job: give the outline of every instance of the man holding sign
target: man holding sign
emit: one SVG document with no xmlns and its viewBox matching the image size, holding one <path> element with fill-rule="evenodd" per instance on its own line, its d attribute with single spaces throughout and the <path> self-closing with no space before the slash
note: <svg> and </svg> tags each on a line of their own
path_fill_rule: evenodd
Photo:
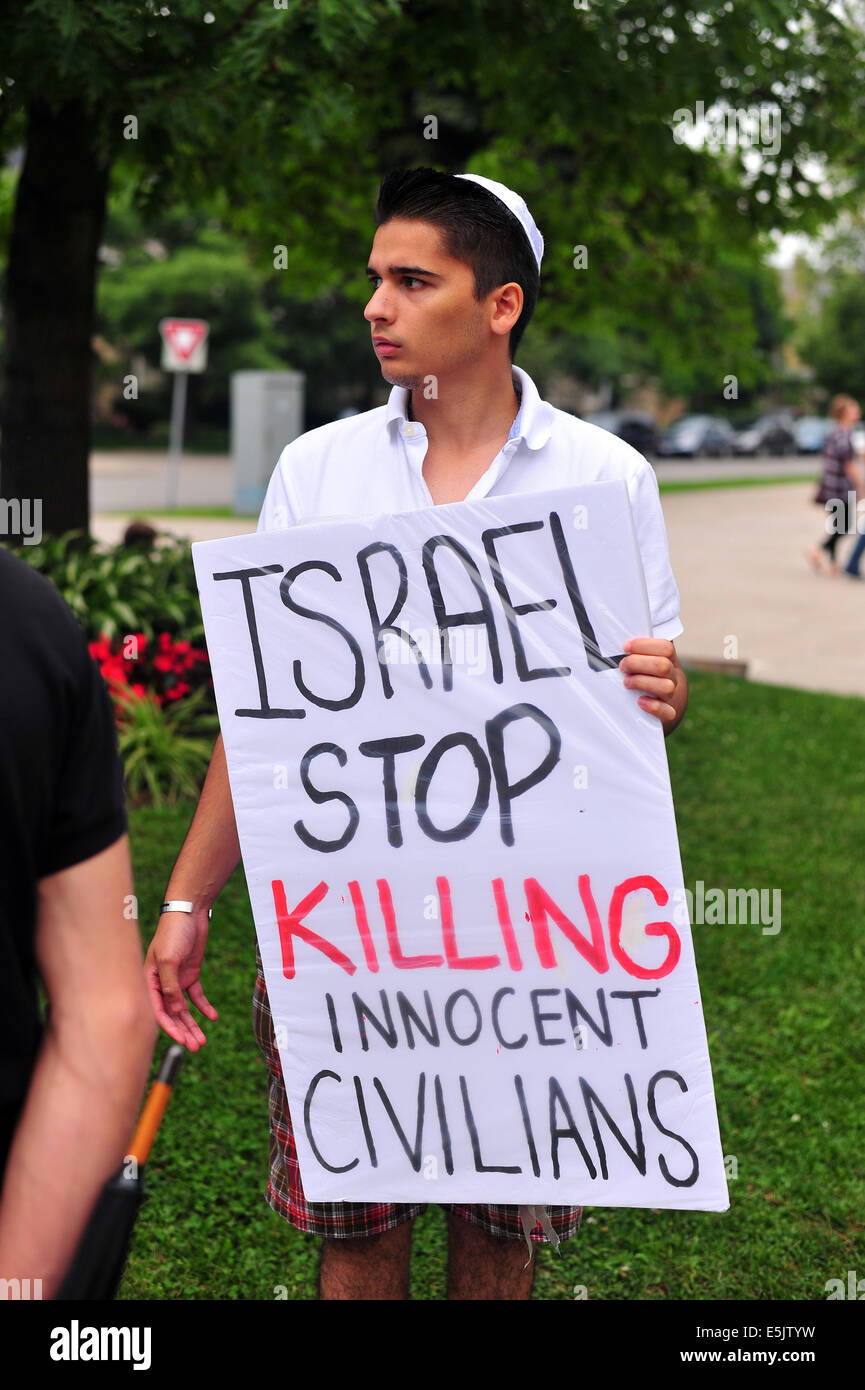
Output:
<svg viewBox="0 0 865 1390">
<path fill-rule="evenodd" d="M 257 568 L 209 564 L 200 546 L 196 562 L 206 626 L 224 631 L 228 613 L 254 659 L 259 705 L 231 685 L 239 663 L 212 653 L 222 728 L 196 814 L 169 881 L 163 915 L 146 962 L 156 1017 L 169 1036 L 196 1051 L 206 1040 L 186 1001 L 216 1019 L 199 981 L 211 905 L 240 858 L 239 825 L 258 932 L 270 920 L 274 945 L 260 970 L 254 1005 L 256 1036 L 269 1064 L 271 1113 L 270 1205 L 297 1228 L 323 1236 L 322 1298 L 405 1298 L 413 1217 L 422 1209 L 416 1176 L 451 1182 L 449 1297 L 518 1300 L 531 1294 L 523 1240 L 573 1235 L 582 1208 L 495 1200 L 520 1165 L 485 1161 L 479 1125 L 487 1106 L 465 1075 L 446 1072 L 446 1049 L 460 1057 L 478 1037 L 504 1060 L 531 1035 L 535 1048 L 561 1043 L 552 1020 L 569 1015 L 575 1041 L 590 1027 L 607 1048 L 622 1045 L 610 1007 L 628 1008 L 629 1044 L 646 1050 L 651 1004 L 660 989 L 598 991 L 593 1014 L 549 935 L 552 920 L 599 975 L 615 967 L 650 984 L 676 968 L 681 944 L 671 922 L 641 924 L 649 937 L 667 933 L 667 955 L 648 964 L 634 961 L 629 896 L 649 888 L 661 905 L 668 896 L 654 877 L 625 877 L 599 899 L 589 874 L 576 869 L 592 942 L 578 931 L 538 874 L 525 877 L 526 902 L 516 905 L 501 876 L 486 884 L 490 908 L 472 900 L 457 943 L 457 890 L 474 878 L 471 856 L 481 843 L 524 854 L 515 826 L 541 851 L 565 810 L 546 827 L 517 812 L 562 759 L 575 709 L 571 667 L 538 659 L 541 618 L 569 623 L 583 645 L 585 668 L 605 683 L 595 741 L 623 739 L 607 707 L 645 711 L 669 733 L 684 715 L 688 689 L 672 641 L 682 630 L 655 478 L 647 462 L 623 441 L 550 406 L 511 359 L 537 299 L 543 240 L 522 198 L 498 182 L 421 170 L 395 171 L 381 185 L 368 276 L 373 292 L 365 311 L 384 379 L 393 385 L 387 406 L 313 430 L 284 449 L 271 481 L 254 541 Z M 698 1154 L 663 1114 L 662 1092 L 687 1083 L 668 1067 L 645 1077 L 646 1096 L 625 1076 L 636 1139 L 629 1145 L 593 1087 L 585 1083 L 596 1157 L 585 1148 L 560 1082 L 548 1078 L 552 1166 L 545 1172 L 523 1076 L 515 1074 L 507 1094 L 532 1160 L 526 1194 L 556 1191 L 564 1135 L 580 1147 L 589 1174 L 608 1176 L 597 1116 L 604 1115 L 636 1169 L 646 1175 L 644 1122 L 674 1141 L 659 1170 L 677 1190 L 697 1180 Z M 598 483 L 595 567 L 612 562 L 608 535 L 634 533 L 632 589 L 646 598 L 651 633 L 596 632 L 574 568 L 566 529 L 581 522 L 565 514 L 562 490 Z M 438 952 L 422 951 L 400 919 L 388 876 L 375 880 L 390 966 L 376 945 L 371 902 L 349 857 L 337 884 L 339 855 L 379 853 L 374 837 L 386 832 L 386 853 L 403 852 L 409 804 L 432 849 L 447 842 L 457 877 L 432 871 L 424 915 L 439 922 Z M 511 683 L 520 697 L 485 721 L 485 733 L 395 734 L 404 679 L 440 693 L 456 689 L 451 640 L 473 631 L 482 639 L 478 654 L 496 682 Z M 304 718 L 300 772 L 308 810 L 294 824 L 297 865 L 316 855 L 334 867 L 304 898 L 261 858 L 253 768 L 277 766 L 294 718 Z M 326 585 L 349 577 L 340 557 L 324 553 L 332 530 L 315 523 L 395 515 L 391 531 L 342 527 L 363 582 L 361 602 L 372 626 L 380 725 L 344 738 L 348 706 L 372 709 L 373 687 L 358 638 L 322 607 Z M 273 634 L 285 611 L 337 634 L 356 662 L 354 690 L 337 698 L 311 688 L 311 662 L 286 658 Z M 514 987 L 408 991 L 389 989 L 391 966 L 426 985 L 426 972 L 521 970 L 558 970 L 560 988 L 532 989 L 530 1013 L 518 1016 Z M 362 1070 L 377 1046 L 397 1048 L 396 1009 L 402 1019 L 401 1046 L 435 1046 L 440 1070 L 415 1073 L 417 1136 L 384 1076 Z M 464 501 L 479 503 L 482 537 L 423 534 L 416 555 L 406 552 L 408 516 Z M 460 749 L 471 758 L 475 803 L 458 825 L 447 824 L 435 791 L 446 754 Z M 387 1201 L 377 1185 L 380 1152 L 396 1133 L 406 1161 L 405 1200 Z M 443 592 L 449 563 L 457 563 L 479 606 L 455 614 Z M 430 613 L 440 642 L 441 671 L 412 636 L 408 616 Z M 356 1138 L 368 1157 L 336 1152 L 345 1126 L 334 1119 L 352 1085 Z M 498 953 L 469 951 L 472 913 L 499 923 Z M 301 1051 L 323 1028 L 333 1062 L 311 1074 Z M 385 813 L 373 824 L 358 789 L 375 770 Z M 562 719 L 545 713 L 530 681 L 560 686 Z M 508 765 L 516 724 L 535 750 L 533 767 Z M 351 1030 L 363 1055 L 350 1079 L 337 1066 Z M 530 966 L 518 938 L 517 910 L 533 926 L 535 959 Z M 436 1116 L 439 1157 L 423 1153 L 425 1114 Z M 264 539 L 291 528 L 291 547 L 271 556 Z M 297 683 L 293 700 L 273 693 L 284 669 Z M 521 515 L 534 495 L 555 491 L 554 505 Z M 312 962 L 319 973 L 292 996 L 293 978 Z M 389 1120 L 388 1142 L 370 1120 L 373 1101 Z M 344 790 L 320 770 L 348 764 Z M 693 1171 L 677 1174 L 674 1153 L 693 1155 Z M 470 1176 L 454 1159 L 468 1146 L 474 1159 Z M 457 1135 L 450 1085 L 466 1120 Z M 379 975 L 374 992 L 358 980 L 363 969 Z M 351 914 L 354 947 L 336 919 Z M 681 1033 L 696 1055 L 706 1039 Z M 335 1198 L 307 1199 L 305 1184 Z M 376 1198 L 335 1199 L 364 1188 Z M 394 584 L 382 598 L 385 563 Z M 228 741 L 234 806 L 222 738 Z"/>
</svg>

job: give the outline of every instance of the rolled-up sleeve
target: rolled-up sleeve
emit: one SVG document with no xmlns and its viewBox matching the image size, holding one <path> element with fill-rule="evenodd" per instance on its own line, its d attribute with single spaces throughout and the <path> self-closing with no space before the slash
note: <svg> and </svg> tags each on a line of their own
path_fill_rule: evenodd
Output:
<svg viewBox="0 0 865 1390">
<path fill-rule="evenodd" d="M 672 641 L 684 631 L 679 615 L 680 597 L 670 561 L 667 535 L 656 476 L 649 463 L 641 458 L 642 466 L 634 471 L 628 479 L 628 489 L 637 540 L 643 566 L 652 625 L 652 635 Z"/>
</svg>

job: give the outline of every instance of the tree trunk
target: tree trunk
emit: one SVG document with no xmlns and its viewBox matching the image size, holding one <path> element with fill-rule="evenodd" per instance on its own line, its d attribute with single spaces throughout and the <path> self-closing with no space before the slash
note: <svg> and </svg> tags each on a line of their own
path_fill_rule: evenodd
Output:
<svg viewBox="0 0 865 1390">
<path fill-rule="evenodd" d="M 5 502 L 5 542 L 22 541 L 27 516 L 41 516 L 41 529 L 48 534 L 89 527 L 88 464 L 90 445 L 91 342 L 98 252 L 105 216 L 109 167 L 96 156 L 93 119 L 82 101 L 74 101 L 52 111 L 43 103 L 34 101 L 29 110 L 26 152 L 15 201 L 5 287 L 5 352 L 0 393 L 0 491 Z"/>
</svg>

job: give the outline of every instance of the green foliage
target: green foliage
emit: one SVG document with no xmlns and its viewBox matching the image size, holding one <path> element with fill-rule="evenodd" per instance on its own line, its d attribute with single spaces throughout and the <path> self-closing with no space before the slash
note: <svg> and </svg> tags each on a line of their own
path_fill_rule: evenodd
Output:
<svg viewBox="0 0 865 1390">
<path fill-rule="evenodd" d="M 854 395 L 859 400 L 865 399 L 865 357 L 861 348 L 865 337 L 865 284 L 860 271 L 848 270 L 838 274 L 814 317 L 801 326 L 798 339 L 799 354 L 814 370 L 818 383 L 830 393 L 842 392 Z"/>
<path fill-rule="evenodd" d="M 377 368 L 358 314 L 369 293 L 363 275 L 375 190 L 382 172 L 401 163 L 492 174 L 523 191 L 547 240 L 542 295 L 522 360 L 590 379 L 654 378 L 669 391 L 717 397 L 724 375 L 735 373 L 744 392 L 767 382 L 783 332 L 773 274 L 761 268 L 769 229 L 815 231 L 842 207 L 855 205 L 865 187 L 865 132 L 859 110 L 865 36 L 850 9 L 820 0 L 768 0 L 750 5 L 648 6 L 641 0 L 596 0 L 584 6 L 527 7 L 524 0 L 436 0 L 431 5 L 385 0 L 289 0 L 284 7 L 227 0 L 208 13 L 194 0 L 129 5 L 125 0 L 28 0 L 0 11 L 0 150 L 20 146 L 29 102 L 84 100 L 91 116 L 93 149 L 112 167 L 112 200 L 136 208 L 152 229 L 182 207 L 187 228 L 163 262 L 146 255 L 102 272 L 101 310 L 105 332 L 127 353 L 138 343 L 154 358 L 159 312 L 198 312 L 214 321 L 214 379 L 237 366 L 289 365 L 309 373 L 314 422 L 337 411 L 333 363 L 356 384 L 357 405 L 369 405 Z M 721 150 L 674 142 L 673 116 L 697 104 L 746 108 L 778 102 L 780 149 L 757 158 L 746 144 Z M 588 247 L 588 269 L 573 268 L 573 246 Z M 287 246 L 287 267 L 274 272 L 274 246 Z M 424 138 L 429 114 L 439 121 L 436 139 Z"/>
<path fill-rule="evenodd" d="M 124 766 L 127 794 L 134 803 L 149 801 L 156 806 L 197 798 L 208 767 L 218 729 L 218 718 L 213 712 L 208 690 L 202 688 L 184 699 L 162 708 L 150 694 L 142 698 L 130 694 L 118 700 L 118 747 Z"/>
<path fill-rule="evenodd" d="M 167 377 L 157 390 L 139 388 L 139 398 L 129 401 L 120 395 L 122 377 L 135 369 L 132 354 L 142 353 L 152 369 L 160 365 L 161 346 L 157 326 L 160 317 L 177 314 L 206 318 L 210 323 L 208 371 L 190 379 L 187 415 L 187 443 L 199 443 L 201 418 L 222 420 L 227 414 L 230 371 L 296 368 L 306 374 L 305 404 L 307 429 L 335 417 L 344 407 L 370 408 L 373 390 L 381 384 L 380 367 L 369 345 L 369 329 L 362 317 L 362 304 L 323 284 L 322 279 L 274 269 L 275 246 L 293 261 L 298 249 L 288 228 L 275 228 L 265 257 L 243 235 L 226 229 L 227 210 L 221 197 L 211 199 L 208 219 L 182 203 L 146 220 L 134 205 L 134 186 L 117 180 L 105 228 L 106 262 L 98 281 L 98 331 L 120 360 L 105 360 L 98 369 L 101 380 L 114 383 L 116 408 L 152 443 L 168 427 L 170 382 Z M 359 218 L 358 270 L 364 265 L 371 234 L 369 213 L 365 209 Z M 339 380 L 334 377 L 333 361 L 340 362 Z"/>
<path fill-rule="evenodd" d="M 197 645 L 203 642 L 204 633 L 191 555 L 188 545 L 167 534 L 153 550 L 122 546 L 106 547 L 79 532 L 68 532 L 55 538 L 47 538 L 38 546 L 21 546 L 16 553 L 54 583 L 92 640 L 142 631 L 152 641 L 158 632 L 177 634 Z"/>
<path fill-rule="evenodd" d="M 240 370 L 279 370 L 287 366 L 279 351 L 280 339 L 263 301 L 264 274 L 250 264 L 241 241 L 212 226 L 196 232 L 193 243 L 167 248 L 152 236 L 148 244 L 154 253 L 149 256 L 139 243 L 128 250 L 119 266 L 103 269 L 99 282 L 97 328 L 121 354 L 143 353 L 153 368 L 160 366 L 161 342 L 158 327 L 160 318 L 174 316 L 204 318 L 209 322 L 208 371 L 202 379 L 194 379 L 194 389 L 199 406 L 215 399 L 227 400 L 230 372 Z M 119 382 L 123 373 L 113 364 L 101 372 Z M 122 405 L 134 414 L 134 402 Z M 167 405 L 162 413 L 167 420 Z"/>
<path fill-rule="evenodd" d="M 196 232 L 194 243 L 168 248 L 152 237 L 146 242 L 155 254 L 147 255 L 140 241 L 126 252 L 120 265 L 104 269 L 99 279 L 97 327 L 121 361 L 101 364 L 99 378 L 115 383 L 115 408 L 141 432 L 157 422 L 161 432 L 169 430 L 171 378 L 166 374 L 158 391 L 141 390 L 134 400 L 121 395 L 121 379 L 133 369 L 132 353 L 143 354 L 151 368 L 159 368 L 161 355 L 160 319 L 174 316 L 204 318 L 209 324 L 207 373 L 191 377 L 187 413 L 186 439 L 197 440 L 196 425 L 201 418 L 227 423 L 231 372 L 243 370 L 283 370 L 288 363 L 280 353 L 282 339 L 264 301 L 264 274 L 252 265 L 240 240 L 212 227 Z"/>
<path fill-rule="evenodd" d="M 10 233 L 18 178 L 18 171 L 12 168 L 0 168 L 0 264 L 5 262 L 7 245 Z"/>
</svg>

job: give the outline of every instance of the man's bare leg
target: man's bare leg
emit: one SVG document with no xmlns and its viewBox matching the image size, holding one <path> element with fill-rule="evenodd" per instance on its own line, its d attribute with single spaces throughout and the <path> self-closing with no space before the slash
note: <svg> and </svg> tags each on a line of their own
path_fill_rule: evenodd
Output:
<svg viewBox="0 0 865 1390">
<path fill-rule="evenodd" d="M 453 1300 L 495 1300 L 524 1301 L 530 1299 L 534 1275 L 535 1259 L 525 1268 L 529 1253 L 522 1239 L 494 1237 L 474 1224 L 448 1213 L 450 1248 L 448 1274 L 448 1299 Z"/>
<path fill-rule="evenodd" d="M 382 1234 L 347 1239 L 325 1238 L 322 1246 L 319 1295 L 321 1300 L 403 1300 L 408 1299 L 412 1222 L 408 1221 Z"/>
</svg>

